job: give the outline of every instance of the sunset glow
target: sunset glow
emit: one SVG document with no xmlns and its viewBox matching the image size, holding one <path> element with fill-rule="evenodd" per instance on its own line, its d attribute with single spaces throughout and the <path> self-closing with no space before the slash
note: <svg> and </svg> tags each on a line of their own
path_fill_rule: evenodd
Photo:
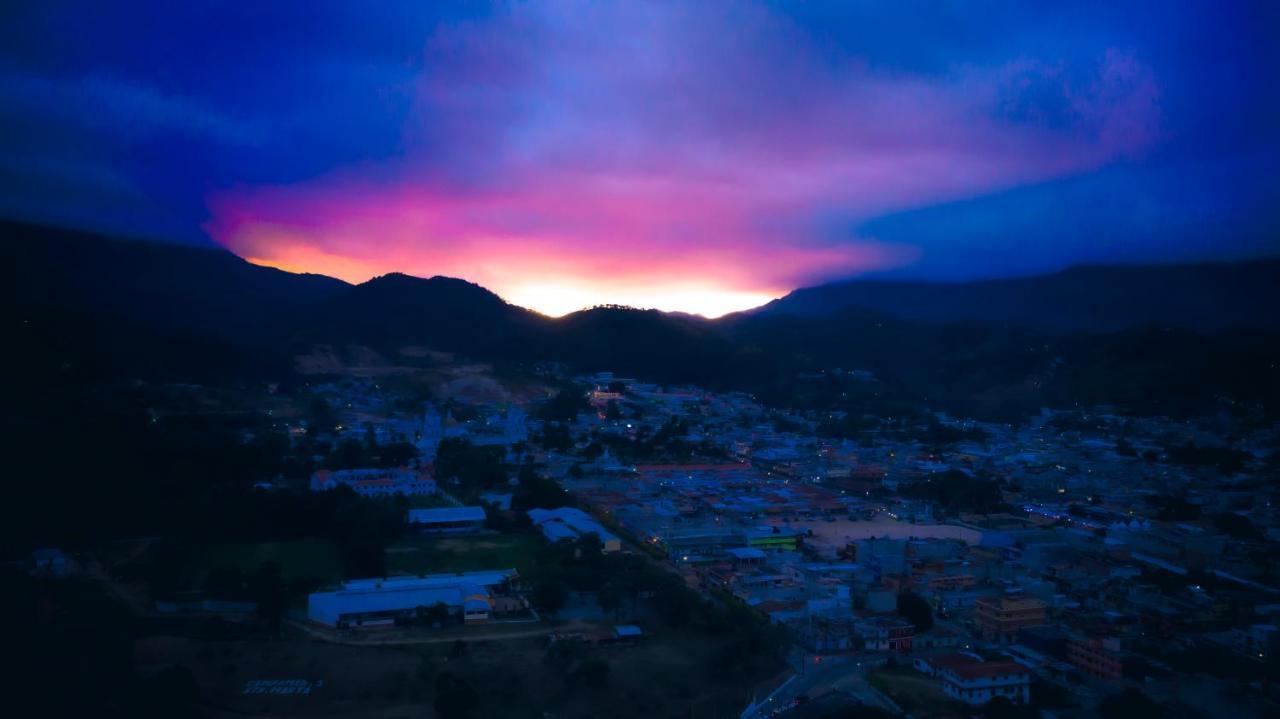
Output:
<svg viewBox="0 0 1280 719">
<path fill-rule="evenodd" d="M 715 316 L 756 306 L 801 285 L 905 266 L 921 258 L 921 248 L 863 235 L 856 225 L 878 215 L 1060 177 L 1140 154 L 1160 137 L 1159 86 L 1148 66 L 1124 50 L 1105 48 L 1070 76 L 1052 63 L 1017 57 L 983 66 L 957 66 L 939 74 L 913 76 L 876 71 L 855 54 L 821 58 L 806 50 L 802 30 L 763 8 L 738 13 L 714 5 L 590 5 L 506 7 L 481 23 L 441 26 L 423 47 L 423 71 L 399 88 L 412 109 L 404 118 L 401 149 L 388 157 L 345 165 L 300 182 L 236 186 L 209 194 L 207 231 L 217 242 L 256 262 L 361 281 L 386 272 L 455 276 L 481 284 L 514 302 L 554 316 L 605 302 Z M 1056 130 L 1023 117 L 1025 113 L 1066 112 Z M 734 15 L 733 35 L 701 36 L 696 29 L 723 23 Z"/>
<path fill-rule="evenodd" d="M 0 104 L 9 142 L 0 163 L 0 213 L 123 235 L 220 246 L 260 264 L 360 281 L 389 272 L 460 277 L 550 315 L 605 302 L 715 315 L 757 304 L 799 287 L 866 276 L 958 280 L 1048 272 L 1079 263 L 1255 256 L 1275 245 L 1275 109 L 1269 87 L 1273 44 L 1251 12 L 1225 13 L 1208 2 L 1071 4 L 1036 10 L 1023 3 L 776 3 L 724 0 L 656 2 L 544 0 L 528 3 L 386 3 L 377 12 L 329 2 L 191 9 L 184 3 L 149 3 L 146 13 L 164 34 L 90 3 L 72 15 L 34 3 L 15 17 L 9 47 L 28 59 L 0 66 Z M 156 56 L 192 60 L 157 66 Z"/>
</svg>

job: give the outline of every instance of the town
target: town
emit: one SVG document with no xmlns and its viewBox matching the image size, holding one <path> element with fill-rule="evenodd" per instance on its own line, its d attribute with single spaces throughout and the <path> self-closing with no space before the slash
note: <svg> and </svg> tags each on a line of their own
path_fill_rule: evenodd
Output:
<svg viewBox="0 0 1280 719">
<path fill-rule="evenodd" d="M 280 477 L 255 484 L 256 496 L 343 496 L 397 513 L 399 523 L 371 575 L 331 567 L 296 588 L 324 544 L 270 555 L 271 567 L 294 581 L 294 597 L 279 599 L 278 626 L 323 643 L 369 646 L 423 642 L 540 642 L 594 685 L 607 684 L 610 664 L 693 631 L 703 612 L 723 612 L 760 637 L 749 650 L 733 644 L 705 661 L 726 663 L 744 679 L 710 705 L 745 716 L 821 716 L 850 707 L 915 716 L 954 716 L 970 709 L 1115 715 L 1157 706 L 1213 715 L 1223 706 L 1236 715 L 1264 715 L 1273 704 L 1280 598 L 1275 575 L 1280 522 L 1264 483 L 1277 457 L 1247 448 L 1276 447 L 1277 427 L 1222 417 L 1197 421 L 1116 416 L 1106 410 L 1046 411 L 1017 425 L 982 422 L 920 412 L 893 418 L 769 409 L 747 395 L 659 385 L 604 373 L 555 379 L 540 392 L 495 401 L 466 383 L 448 399 L 410 403 L 384 379 L 349 374 L 310 386 L 311 407 L 277 426 L 296 445 L 330 437 L 334 451 L 305 480 Z M 139 601 L 148 615 L 245 617 L 263 613 L 263 600 L 245 594 L 232 571 L 244 558 L 203 558 L 206 574 L 184 591 L 149 590 Z M 31 555 L 33 573 L 69 577 L 101 562 L 45 548 Z"/>
<path fill-rule="evenodd" d="M 70 2 L 6 2 L 0 35 L 0 247 L 4 247 L 5 491 L 0 504 L 0 598 L 9 652 L 7 716 L 149 719 L 1198 719 L 1280 717 L 1280 127 L 1279 2 L 1024 2 L 672 0 Z"/>
</svg>

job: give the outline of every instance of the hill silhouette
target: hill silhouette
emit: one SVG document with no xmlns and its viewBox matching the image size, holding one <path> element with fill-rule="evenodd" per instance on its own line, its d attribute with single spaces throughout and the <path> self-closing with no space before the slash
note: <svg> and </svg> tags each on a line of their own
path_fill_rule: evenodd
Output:
<svg viewBox="0 0 1280 719">
<path fill-rule="evenodd" d="M 1119 266 L 1082 265 L 1051 274 L 1017 278 L 955 283 L 857 280 L 799 289 L 752 312 L 756 314 L 777 314 L 797 316 L 822 316 L 852 308 L 869 309 L 904 318 L 943 322 L 967 321 L 1008 324 L 1054 330 L 1083 331 L 1111 331 L 1152 324 L 1206 331 L 1243 327 L 1280 327 L 1280 315 L 1271 309 L 1280 304 L 1280 259 L 1245 262 Z"/>
<path fill-rule="evenodd" d="M 391 354 L 406 346 L 425 347 L 510 366 L 555 360 L 577 371 L 611 370 L 664 383 L 695 383 L 712 389 L 752 391 L 770 404 L 886 414 L 936 408 L 975 416 L 1016 417 L 1050 406 L 1109 403 L 1124 411 L 1176 414 L 1220 410 L 1276 413 L 1280 391 L 1278 338 L 1269 304 L 1279 263 L 1075 269 L 1049 276 L 951 286 L 861 282 L 798 291 L 759 310 L 716 320 L 615 306 L 597 307 L 553 319 L 506 302 L 491 291 L 461 279 L 388 274 L 358 285 L 253 265 L 225 251 L 114 239 L 63 230 L 12 224 L 1 226 L 10 278 L 4 283 L 10 336 L 26 347 L 16 375 L 49 375 L 51 367 L 73 366 L 91 376 L 230 377 L 289 379 L 290 358 L 317 345 L 370 347 Z M 1092 283 L 1098 298 L 1086 299 Z"/>
</svg>

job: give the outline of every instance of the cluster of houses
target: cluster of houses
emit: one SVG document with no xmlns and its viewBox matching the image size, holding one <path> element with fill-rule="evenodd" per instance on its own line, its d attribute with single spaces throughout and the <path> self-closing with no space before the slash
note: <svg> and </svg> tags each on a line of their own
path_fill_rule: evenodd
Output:
<svg viewBox="0 0 1280 719">
<path fill-rule="evenodd" d="M 327 491 L 342 486 L 348 487 L 363 497 L 390 497 L 398 494 L 408 496 L 435 494 L 438 490 L 435 482 L 426 469 L 406 468 L 383 469 L 373 468 L 369 469 L 320 470 L 311 475 L 310 488 L 314 491 Z"/>
<path fill-rule="evenodd" d="M 511 407 L 462 423 L 435 409 L 403 430 L 430 444 L 450 435 L 505 445 L 510 459 L 534 464 L 575 496 L 582 507 L 530 511 L 533 526 L 551 542 L 595 535 L 606 552 L 626 551 L 623 536 L 663 555 L 689 582 L 729 593 L 792 633 L 799 643 L 814 652 L 871 652 L 905 656 L 953 698 L 977 705 L 998 696 L 1024 704 L 1033 678 L 1095 696 L 1137 680 L 1151 692 L 1178 686 L 1168 656 L 1224 651 L 1240 660 L 1266 664 L 1280 649 L 1280 591 L 1272 577 L 1280 532 L 1280 512 L 1256 486 L 1276 460 L 1257 448 L 1278 446 L 1280 430 L 1273 426 L 1239 427 L 1221 419 L 1193 422 L 1052 410 L 1016 425 L 959 420 L 939 413 L 912 423 L 863 417 L 856 431 L 828 429 L 848 419 L 842 415 L 768 410 L 748 395 L 664 387 L 602 373 L 584 379 L 589 409 L 568 425 L 573 447 L 549 451 L 533 440 L 543 423 Z M 313 489 L 346 484 L 362 494 L 436 492 L 428 474 L 408 469 L 317 473 Z M 411 510 L 409 521 L 422 532 L 460 532 L 480 530 L 486 519 L 480 506 Z M 627 459 L 618 449 L 675 427 L 682 458 Z M 930 485 L 956 480 L 995 485 L 982 507 L 943 503 Z M 909 621 L 898 605 L 906 594 L 926 605 L 932 627 Z M 465 614 L 474 585 L 458 582 L 445 604 Z M 1196 459 L 1194 447 L 1217 447 L 1236 462 L 1230 467 Z M 848 373 L 849 378 L 874 384 L 874 375 Z"/>
</svg>

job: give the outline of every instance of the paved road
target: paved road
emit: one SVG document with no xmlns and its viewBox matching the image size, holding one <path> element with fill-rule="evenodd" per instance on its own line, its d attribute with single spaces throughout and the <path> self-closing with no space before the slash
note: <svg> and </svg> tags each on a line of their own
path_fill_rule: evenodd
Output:
<svg viewBox="0 0 1280 719">
<path fill-rule="evenodd" d="M 804 656 L 802 666 L 797 662 L 797 673 L 768 697 L 761 699 L 755 707 L 750 708 L 742 714 L 742 719 L 761 719 L 772 716 L 786 716 L 789 707 L 796 698 L 803 696 L 813 699 L 835 691 L 844 694 L 864 704 L 880 707 L 898 714 L 900 709 L 890 700 L 865 681 L 865 672 L 882 665 L 886 659 L 885 655 L 859 654 L 852 655 L 825 657 L 818 659 L 811 655 Z"/>
</svg>

